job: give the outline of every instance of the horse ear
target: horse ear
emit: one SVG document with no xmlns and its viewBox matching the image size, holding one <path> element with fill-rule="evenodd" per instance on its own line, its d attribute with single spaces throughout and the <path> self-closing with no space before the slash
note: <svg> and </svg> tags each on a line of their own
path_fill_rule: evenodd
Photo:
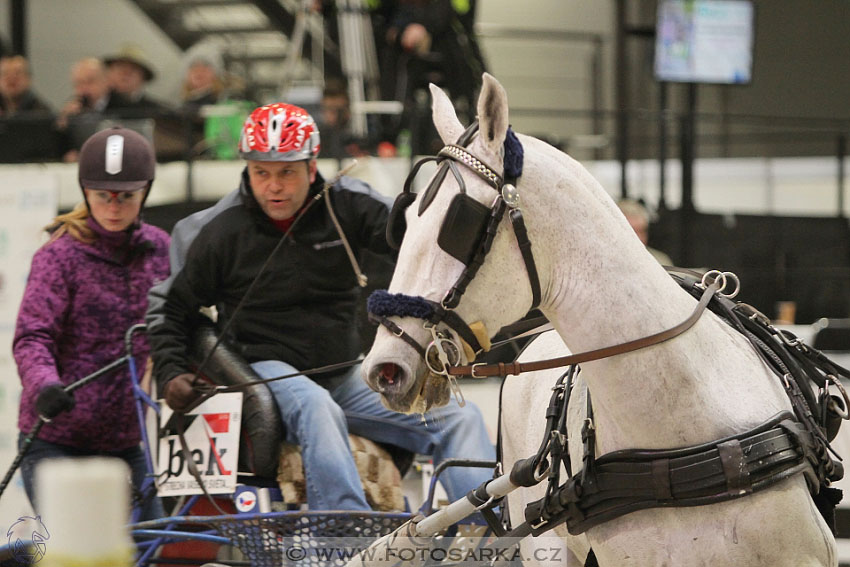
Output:
<svg viewBox="0 0 850 567">
<path fill-rule="evenodd" d="M 501 84 L 491 75 L 485 72 L 483 76 L 482 90 L 479 97 L 477 109 L 480 126 L 479 133 L 479 138 L 492 152 L 498 155 L 503 145 L 509 125 L 507 95 Z"/>
<path fill-rule="evenodd" d="M 451 101 L 444 91 L 432 83 L 429 85 L 432 97 L 432 112 L 434 124 L 444 144 L 448 144 L 455 143 L 458 138 L 463 132 L 464 128 L 457 117 L 454 107 Z"/>
</svg>

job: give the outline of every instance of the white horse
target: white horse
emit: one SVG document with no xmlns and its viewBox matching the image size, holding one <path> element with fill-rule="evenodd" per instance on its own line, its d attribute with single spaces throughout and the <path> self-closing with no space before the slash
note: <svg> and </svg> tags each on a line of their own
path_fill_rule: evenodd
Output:
<svg viewBox="0 0 850 567">
<path fill-rule="evenodd" d="M 643 247 L 607 193 L 578 162 L 533 137 L 519 136 L 526 156 L 518 190 L 542 290 L 540 308 L 572 351 L 581 352 L 628 341 L 675 326 L 692 312 L 696 301 L 673 281 Z M 593 400 L 598 454 L 631 448 L 664 449 L 697 445 L 747 431 L 791 406 L 779 382 L 742 335 L 708 311 L 688 332 L 666 342 L 645 349 L 583 364 L 582 375 Z M 681 508 L 657 508 L 633 512 L 589 529 L 586 535 L 601 566 L 743 565 L 754 567 L 837 565 L 835 541 L 812 501 L 803 476 L 798 474 L 746 497 L 704 506 Z M 464 269 L 464 265 L 437 246 L 438 232 L 451 200 L 459 191 L 458 181 L 448 174 L 431 205 L 419 216 L 416 203 L 406 211 L 407 228 L 389 291 L 440 302 Z M 480 321 L 490 334 L 525 315 L 532 303 L 532 288 L 511 224 L 503 218 L 488 256 L 454 312 L 467 323 Z M 418 412 L 447 399 L 448 384 L 428 371 L 420 352 L 382 327 L 363 366 L 364 380 L 382 395 L 389 408 Z M 503 168 L 503 145 L 509 125 L 507 96 L 499 83 L 486 73 L 478 105 L 480 131 L 466 149 L 500 174 Z M 455 142 L 463 129 L 446 94 L 432 86 L 434 124 L 445 143 Z M 469 195 L 488 206 L 494 201 L 493 188 L 462 166 L 458 167 Z M 433 339 L 419 318 L 396 317 L 391 319 L 422 346 Z M 513 401 L 525 412 L 530 393 Z M 550 388 L 525 379 L 528 388 Z"/>
</svg>

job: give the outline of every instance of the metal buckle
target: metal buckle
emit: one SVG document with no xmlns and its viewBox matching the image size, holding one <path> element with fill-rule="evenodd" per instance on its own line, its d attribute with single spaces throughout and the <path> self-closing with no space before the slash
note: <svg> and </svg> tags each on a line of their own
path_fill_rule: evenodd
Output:
<svg viewBox="0 0 850 567">
<path fill-rule="evenodd" d="M 837 403 L 830 396 L 829 398 L 828 407 L 843 420 L 850 420 L 850 399 L 846 390 L 835 375 L 831 374 L 827 374 L 826 377 L 830 382 L 836 386 L 841 394 L 845 406 L 843 410 L 839 408 Z M 827 394 L 828 392 L 828 385 L 827 387 Z"/>
<path fill-rule="evenodd" d="M 487 501 L 480 505 L 475 507 L 475 511 L 480 511 L 486 508 L 492 507 L 490 506 L 496 501 L 496 497 L 490 496 Z"/>
<path fill-rule="evenodd" d="M 777 329 L 772 325 L 769 326 L 777 333 L 784 344 L 790 347 L 795 348 L 803 344 L 803 341 L 788 331 Z M 786 333 L 790 334 L 793 338 L 789 338 Z"/>
<path fill-rule="evenodd" d="M 471 372 L 470 376 L 473 378 L 477 378 L 479 379 L 488 377 L 486 376 L 480 376 L 476 375 L 475 370 L 476 372 L 476 367 L 482 366 L 486 366 L 488 364 L 486 363 L 473 363 L 471 366 Z"/>
</svg>

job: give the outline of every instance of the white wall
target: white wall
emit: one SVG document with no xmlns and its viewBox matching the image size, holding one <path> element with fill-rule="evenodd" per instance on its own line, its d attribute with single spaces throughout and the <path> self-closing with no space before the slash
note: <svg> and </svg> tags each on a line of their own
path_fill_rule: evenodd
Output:
<svg viewBox="0 0 850 567">
<path fill-rule="evenodd" d="M 613 30 L 615 1 L 563 0 L 536 0 L 532 2 L 521 2 L 510 0 L 480 0 L 478 4 L 478 21 L 482 30 L 480 42 L 489 70 L 506 87 L 512 109 L 591 109 L 595 101 L 600 108 L 612 108 L 614 104 L 614 67 Z M 537 30 L 599 34 L 604 38 L 601 69 L 601 100 L 593 100 L 590 85 L 590 67 L 593 45 L 587 42 L 563 40 L 550 37 L 543 39 L 528 39 L 489 36 L 486 31 L 488 25 L 520 30 Z M 511 117 L 516 130 L 558 141 L 580 134 L 592 133 L 590 118 L 536 117 L 525 114 L 517 114 Z"/>
</svg>

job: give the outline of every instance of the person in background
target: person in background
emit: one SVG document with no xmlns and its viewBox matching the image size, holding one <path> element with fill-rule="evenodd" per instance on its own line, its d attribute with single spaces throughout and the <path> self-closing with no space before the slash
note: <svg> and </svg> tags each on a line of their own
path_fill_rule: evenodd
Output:
<svg viewBox="0 0 850 567">
<path fill-rule="evenodd" d="M 325 82 L 320 107 L 320 124 L 323 135 L 323 154 L 328 157 L 339 159 L 349 157 L 362 157 L 370 154 L 368 140 L 357 139 L 350 131 L 351 110 L 346 80 L 338 77 L 329 77 Z"/>
<path fill-rule="evenodd" d="M 414 153 L 436 153 L 442 145 L 431 125 L 429 112 L 422 112 L 417 99 L 429 100 L 429 97 L 417 97 L 417 91 L 427 90 L 428 83 L 433 83 L 447 90 L 463 122 L 470 123 L 475 119 L 475 106 L 477 95 L 486 66 L 474 32 L 476 0 L 372 0 L 369 5 L 381 73 L 381 95 L 384 100 L 397 100 L 404 103 L 405 110 L 400 119 L 384 118 L 382 140 L 397 143 L 397 137 L 405 131 L 418 132 L 417 139 L 413 140 Z"/>
<path fill-rule="evenodd" d="M 98 59 L 93 57 L 86 57 L 75 62 L 71 67 L 70 76 L 73 93 L 67 102 L 63 105 L 57 120 L 57 128 L 61 136 L 63 162 L 73 162 L 77 160 L 79 148 L 82 144 L 97 128 L 102 119 L 108 116 L 116 116 L 133 106 L 126 97 L 110 89 L 104 64 Z"/>
<path fill-rule="evenodd" d="M 69 393 L 64 388 L 125 355 L 124 334 L 134 324 L 142 322 L 146 309 L 148 288 L 168 277 L 168 234 L 141 221 L 141 211 L 154 180 L 155 166 L 153 147 L 144 137 L 128 129 L 114 128 L 95 133 L 81 148 L 78 172 L 83 202 L 69 213 L 58 216 L 48 228 L 50 240 L 35 253 L 18 315 L 12 347 L 22 385 L 18 424 L 20 431 L 19 446 L 25 453 L 20 467 L 25 489 L 35 511 L 40 507 L 33 482 L 36 466 L 44 459 L 100 455 L 121 458 L 131 466 L 133 487 L 140 488 L 147 471 L 128 367 L 124 366 Z M 140 504 L 142 519 L 151 519 L 163 514 L 155 494 Z M 150 351 L 145 338 L 136 334 L 133 354 L 142 362 Z M 40 419 L 46 422 L 27 450 L 23 440 Z"/>
<path fill-rule="evenodd" d="M 325 191 L 325 181 L 316 167 L 320 147 L 319 132 L 310 114 L 295 105 L 276 103 L 256 108 L 245 121 L 238 150 L 246 163 L 239 187 L 211 208 L 178 222 L 172 234 L 172 273 L 168 281 L 152 289 L 147 320 L 157 382 L 167 404 L 176 411 L 186 411 L 198 398 L 201 385 L 190 369 L 187 348 L 190 336 L 201 320 L 200 307 L 216 305 L 219 325 L 228 322 L 227 339 L 263 379 L 356 359 L 361 350 L 355 320 L 359 281 L 342 240 L 343 234 L 358 259 L 365 250 L 392 257 L 385 235 L 390 203 L 364 183 L 344 176 Z M 305 469 L 308 505 L 311 510 L 369 510 L 348 442 L 348 432 L 419 453 L 433 455 L 436 463 L 451 457 L 494 461 L 495 453 L 478 408 L 469 402 L 463 409 L 454 403 L 424 415 L 404 415 L 388 410 L 361 378 L 359 364 L 343 369 L 309 376 L 301 375 L 268 383 L 290 442 L 300 445 Z M 451 466 L 441 478 L 450 498 L 457 499 L 492 476 L 488 470 Z M 342 230 L 332 221 L 332 210 Z"/>
<path fill-rule="evenodd" d="M 118 53 L 104 58 L 108 83 L 111 89 L 127 98 L 140 115 L 154 116 L 158 113 L 167 112 L 167 107 L 146 94 L 145 88 L 156 76 L 152 65 L 148 60 L 141 48 L 131 44 L 122 47 Z"/>
<path fill-rule="evenodd" d="M 225 73 L 223 61 L 219 45 L 212 42 L 200 42 L 187 51 L 183 61 L 184 68 L 183 79 L 180 89 L 180 112 L 182 119 L 188 122 L 191 130 L 191 142 L 193 150 L 199 154 L 209 149 L 208 145 L 206 123 L 208 114 L 204 112 L 204 107 L 225 103 L 239 97 L 233 92 L 236 81 Z M 215 120 L 223 121 L 223 109 L 220 108 L 210 115 L 216 116 Z M 246 111 L 238 112 L 240 120 Z M 228 147 L 229 150 L 235 144 L 231 143 Z M 234 106 L 233 111 L 236 112 L 238 107 Z"/>
<path fill-rule="evenodd" d="M 48 105 L 38 98 L 32 90 L 32 80 L 28 62 L 22 55 L 14 55 L 0 58 L 0 117 L 5 117 L 29 113 L 50 114 L 51 110 Z"/>
<path fill-rule="evenodd" d="M 180 92 L 181 105 L 184 110 L 197 114 L 200 107 L 215 104 L 225 99 L 226 95 L 225 90 L 223 63 L 220 53 L 212 48 L 198 48 L 187 57 L 187 64 L 183 82 Z"/>
<path fill-rule="evenodd" d="M 131 106 L 129 99 L 113 91 L 109 86 L 105 67 L 99 59 L 92 57 L 86 57 L 75 62 L 71 67 L 70 76 L 73 92 L 70 98 L 61 109 L 59 120 L 59 127 L 67 126 L 68 120 L 77 115 L 88 112 L 108 113 L 127 108 Z"/>
<path fill-rule="evenodd" d="M 649 234 L 650 215 L 645 206 L 638 201 L 630 199 L 620 199 L 617 204 L 621 211 L 640 240 L 646 248 L 659 263 L 664 266 L 672 266 L 674 265 L 670 257 L 665 253 L 652 247 L 648 246 Z"/>
</svg>

